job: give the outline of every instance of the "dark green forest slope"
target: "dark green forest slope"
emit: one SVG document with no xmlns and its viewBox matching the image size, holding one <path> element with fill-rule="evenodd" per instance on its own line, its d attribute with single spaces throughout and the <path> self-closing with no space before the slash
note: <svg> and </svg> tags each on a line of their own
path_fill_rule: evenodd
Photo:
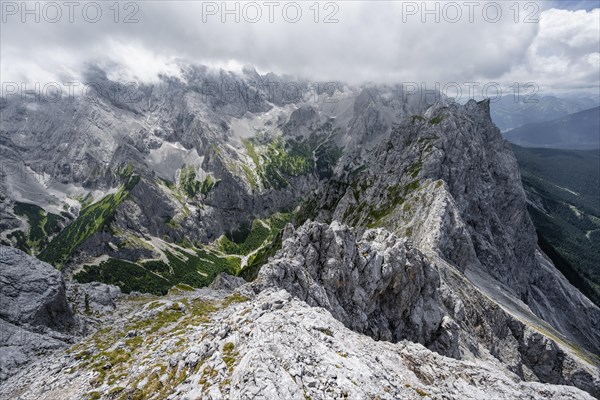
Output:
<svg viewBox="0 0 600 400">
<path fill-rule="evenodd" d="M 577 287 L 593 301 L 600 306 L 600 150 L 568 150 L 525 148 L 513 145 L 528 198 L 528 209 L 538 233 L 540 247 L 551 257 L 556 265 L 572 284 Z"/>
</svg>

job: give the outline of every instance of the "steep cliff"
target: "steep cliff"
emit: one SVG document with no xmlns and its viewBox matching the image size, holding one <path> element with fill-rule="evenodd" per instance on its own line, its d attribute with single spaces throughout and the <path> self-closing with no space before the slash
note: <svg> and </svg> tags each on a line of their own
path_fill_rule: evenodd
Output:
<svg viewBox="0 0 600 400">
<path fill-rule="evenodd" d="M 126 102 L 99 94 L 92 99 L 50 104 L 3 102 L 1 150 L 18 169 L 2 171 L 2 242 L 20 247 L 62 269 L 62 273 L 10 248 L 2 271 L 9 284 L 2 294 L 12 303 L 1 323 L 44 326 L 68 336 L 54 347 L 63 347 L 70 339 L 80 342 L 66 352 L 43 357 L 8 380 L 0 393 L 33 398 L 47 392 L 49 398 L 250 398 L 303 397 L 458 398 L 599 398 L 600 310 L 567 281 L 538 247 L 512 149 L 491 121 L 488 101 L 458 104 L 442 99 L 431 104 L 419 93 L 405 93 L 401 87 L 368 85 L 323 91 L 304 81 L 295 82 L 300 95 L 293 98 L 267 92 L 264 81 L 291 82 L 286 78 L 245 69 L 241 75 L 194 66 L 181 71 L 185 79 L 165 78 L 156 85 L 138 88 L 144 101 Z M 23 269 L 44 275 L 44 291 L 32 290 Z M 214 88 L 223 86 L 240 88 L 242 95 L 232 97 Z M 130 295 L 118 301 L 120 290 L 92 282 L 114 283 Z M 18 296 L 34 291 L 35 308 Z M 274 344 L 263 331 L 274 324 Z M 230 293 L 242 283 L 239 276 L 257 279 Z M 98 328 L 98 323 L 106 327 L 80 341 L 80 337 Z M 94 77 L 113 86 L 99 70 Z M 16 372 L 15 361 L 3 378 Z M 149 361 L 131 368 L 139 358 Z"/>
</svg>

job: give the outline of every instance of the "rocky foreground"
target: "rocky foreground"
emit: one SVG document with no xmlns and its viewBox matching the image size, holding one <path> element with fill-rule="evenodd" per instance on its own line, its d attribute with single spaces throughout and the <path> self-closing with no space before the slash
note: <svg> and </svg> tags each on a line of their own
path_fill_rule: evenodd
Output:
<svg viewBox="0 0 600 400">
<path fill-rule="evenodd" d="M 175 399 L 409 399 L 431 398 L 438 399 L 592 399 L 590 395 L 576 388 L 521 381 L 517 376 L 491 363 L 453 360 L 435 353 L 418 344 L 407 341 L 393 343 L 377 341 L 349 330 L 322 308 L 314 308 L 282 291 L 266 291 L 251 299 L 221 291 L 198 290 L 173 295 L 166 299 L 124 299 L 119 306 L 129 309 L 119 318 L 112 319 L 109 326 L 67 350 L 38 362 L 3 385 L 0 394 L 5 398 L 36 399 L 126 399 L 130 398 Z"/>
<path fill-rule="evenodd" d="M 502 358 L 485 348 L 493 345 L 480 341 L 477 357 L 462 347 L 470 338 L 451 317 L 443 316 L 442 305 L 435 292 L 437 269 L 405 239 L 400 239 L 382 229 L 370 230 L 357 240 L 353 230 L 337 223 L 330 225 L 309 222 L 296 231 L 288 225 L 282 250 L 261 271 L 256 282 L 246 285 L 242 279 L 221 275 L 210 288 L 195 290 L 186 286 L 174 287 L 167 296 L 122 295 L 107 285 L 77 286 L 78 295 L 62 290 L 63 281 L 49 279 L 53 274 L 51 267 L 13 249 L 3 248 L 2 271 L 9 260 L 29 269 L 38 277 L 27 282 L 34 292 L 49 294 L 37 299 L 13 298 L 13 308 L 26 303 L 44 319 L 15 321 L 16 329 L 29 329 L 22 343 L 3 342 L 3 376 L 12 375 L 0 385 L 1 398 L 38 399 L 419 399 L 592 399 L 591 394 L 575 387 L 540 383 L 533 372 L 523 378 L 508 360 L 527 368 L 527 353 L 540 359 L 540 365 L 551 366 L 558 352 L 564 361 L 559 373 L 563 382 L 573 385 L 578 378 L 597 390 L 599 369 L 533 328 L 524 328 L 526 340 L 511 347 L 508 338 L 496 339 Z M 52 337 L 57 330 L 49 304 L 75 304 L 71 322 L 81 328 L 78 334 L 55 338 L 56 346 L 43 348 L 29 338 Z M 10 370 L 6 368 L 11 348 L 21 350 L 23 367 Z M 454 357 L 442 356 L 442 344 L 453 344 Z M 430 336 L 428 348 L 414 342 Z"/>
</svg>

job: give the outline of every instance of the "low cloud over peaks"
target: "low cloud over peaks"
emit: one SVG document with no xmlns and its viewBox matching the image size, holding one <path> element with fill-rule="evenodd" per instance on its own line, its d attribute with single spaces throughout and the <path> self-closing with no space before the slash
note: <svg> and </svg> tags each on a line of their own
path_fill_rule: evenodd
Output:
<svg viewBox="0 0 600 400">
<path fill-rule="evenodd" d="M 108 3 L 102 3 L 102 16 L 95 24 L 87 21 L 94 16 L 90 8 L 86 16 L 77 8 L 70 23 L 66 9 L 56 23 L 49 22 L 51 10 L 40 9 L 39 22 L 19 9 L 6 9 L 4 2 L 1 45 L 1 70 L 3 82 L 34 82 L 78 80 L 85 64 L 91 62 L 105 67 L 114 78 L 153 82 L 159 74 L 178 75 L 178 62 L 197 63 L 234 69 L 246 64 L 254 65 L 261 72 L 288 73 L 316 80 L 338 80 L 352 83 L 439 82 L 443 85 L 449 82 L 496 82 L 508 86 L 515 82 L 535 82 L 542 90 L 593 89 L 599 86 L 599 9 L 564 10 L 545 7 L 542 2 L 536 7 L 515 11 L 508 2 L 483 2 L 471 10 L 458 1 L 459 8 L 450 8 L 443 2 L 431 2 L 422 10 L 422 2 L 354 2 L 320 3 L 319 12 L 308 3 L 297 3 L 299 8 L 284 2 L 272 9 L 259 1 L 254 9 L 243 3 L 229 3 L 224 11 L 220 2 L 136 2 L 134 7 L 120 9 L 116 15 Z"/>
</svg>

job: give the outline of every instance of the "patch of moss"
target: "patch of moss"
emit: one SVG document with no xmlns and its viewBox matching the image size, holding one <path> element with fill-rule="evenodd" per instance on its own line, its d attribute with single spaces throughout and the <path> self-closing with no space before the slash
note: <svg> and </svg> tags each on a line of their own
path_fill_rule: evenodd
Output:
<svg viewBox="0 0 600 400">
<path fill-rule="evenodd" d="M 247 182 L 248 182 L 252 190 L 258 188 L 258 182 L 254 173 L 247 165 L 242 165 L 241 167 Z"/>
<path fill-rule="evenodd" d="M 194 291 L 194 288 L 189 285 L 182 283 L 175 285 L 175 287 L 176 289 L 182 291 Z"/>
<path fill-rule="evenodd" d="M 429 121 L 431 125 L 436 125 L 440 124 L 443 120 L 443 116 L 441 115 L 439 115 L 433 118 Z"/>
<path fill-rule="evenodd" d="M 411 123 L 414 124 L 417 122 L 425 121 L 425 118 L 419 115 L 415 115 L 411 116 Z"/>
<path fill-rule="evenodd" d="M 217 371 L 211 367 L 205 367 L 203 371 L 200 379 L 198 383 L 202 386 L 205 391 L 208 388 L 210 384 L 218 374 L 218 371 Z"/>
<path fill-rule="evenodd" d="M 157 178 L 159 183 L 161 183 L 171 190 L 173 191 L 176 190 L 176 186 L 174 182 L 161 178 Z"/>
<path fill-rule="evenodd" d="M 135 336 L 135 337 L 128 339 L 125 342 L 126 346 L 132 349 L 136 349 L 140 347 L 141 346 L 143 342 L 143 338 L 140 336 Z"/>
<path fill-rule="evenodd" d="M 113 397 L 113 398 L 123 392 L 126 389 L 123 387 L 118 386 L 113 388 L 108 392 L 109 397 Z"/>
<path fill-rule="evenodd" d="M 404 203 L 406 197 L 420 187 L 420 181 L 417 179 L 404 186 L 400 185 L 395 185 L 387 187 L 387 192 L 386 201 L 378 208 L 372 208 L 369 212 L 368 217 L 369 223 L 366 225 L 370 228 L 378 227 L 383 219 L 398 207 Z"/>
<path fill-rule="evenodd" d="M 223 302 L 223 307 L 227 307 L 232 304 L 245 302 L 249 300 L 249 298 L 238 293 L 234 293 L 226 298 Z"/>
<path fill-rule="evenodd" d="M 379 208 L 372 208 L 369 212 L 368 216 L 370 221 L 369 227 L 375 227 L 382 218 L 386 216 L 398 206 L 404 203 L 404 194 L 406 193 L 406 189 L 400 185 L 394 185 L 387 188 L 387 193 L 386 202 L 382 204 Z"/>
<path fill-rule="evenodd" d="M 327 336 L 333 337 L 333 332 L 328 328 L 314 328 L 321 332 Z"/>
<path fill-rule="evenodd" d="M 117 175 L 126 180 L 133 176 L 134 173 L 134 169 L 133 164 L 129 163 L 123 167 L 118 167 L 117 170 Z"/>
<path fill-rule="evenodd" d="M 179 185 L 185 194 L 190 198 L 194 198 L 195 196 L 200 190 L 202 183 L 196 179 L 196 173 L 195 169 L 191 166 L 188 167 L 184 165 L 181 169 L 179 175 Z"/>
<path fill-rule="evenodd" d="M 173 324 L 183 317 L 184 313 L 180 310 L 168 309 L 164 309 L 158 313 L 152 318 L 144 319 L 129 323 L 126 328 L 127 331 L 132 330 L 144 331 L 146 336 L 156 332 L 167 325 Z"/>
<path fill-rule="evenodd" d="M 230 372 L 232 371 L 238 355 L 238 353 L 234 351 L 235 347 L 234 343 L 230 342 L 227 342 L 223 347 L 223 360 L 224 362 L 227 366 Z"/>
<path fill-rule="evenodd" d="M 418 175 L 422 168 L 423 164 L 423 162 L 419 160 L 419 161 L 416 162 L 412 164 L 408 167 L 407 171 L 414 180 Z"/>
<path fill-rule="evenodd" d="M 201 193 L 206 196 L 207 195 L 215 188 L 217 187 L 220 182 L 219 180 L 214 180 L 209 174 L 204 180 L 201 185 L 200 190 Z"/>
<path fill-rule="evenodd" d="M 208 322 L 210 314 L 211 314 L 219 309 L 218 305 L 216 303 L 209 301 L 196 298 L 191 301 L 189 310 L 190 318 L 195 324 L 202 322 Z"/>
<path fill-rule="evenodd" d="M 181 228 L 181 226 L 175 221 L 173 217 L 169 216 L 165 217 L 165 224 L 171 228 L 176 230 Z"/>
</svg>

